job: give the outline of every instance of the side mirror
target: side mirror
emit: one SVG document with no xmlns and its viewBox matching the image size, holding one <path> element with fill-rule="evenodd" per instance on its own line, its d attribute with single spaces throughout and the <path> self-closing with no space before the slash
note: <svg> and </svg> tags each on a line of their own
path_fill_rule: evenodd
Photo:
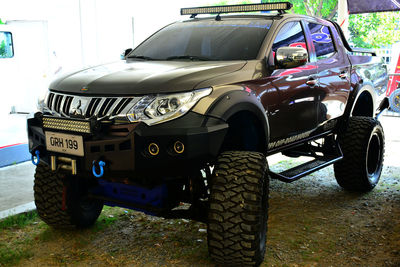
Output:
<svg viewBox="0 0 400 267">
<path fill-rule="evenodd" d="M 122 60 L 126 59 L 126 56 L 134 49 L 131 48 L 129 48 L 125 50 L 120 56 L 121 60 Z"/>
<path fill-rule="evenodd" d="M 308 59 L 308 53 L 306 49 L 302 47 L 282 47 L 277 49 L 275 58 L 276 66 L 279 68 L 284 69 L 293 68 L 305 65 L 307 63 Z"/>
</svg>

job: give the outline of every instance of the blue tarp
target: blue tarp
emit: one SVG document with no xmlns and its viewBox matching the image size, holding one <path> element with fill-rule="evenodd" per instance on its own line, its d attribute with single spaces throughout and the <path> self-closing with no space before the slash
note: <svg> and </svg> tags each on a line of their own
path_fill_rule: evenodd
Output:
<svg viewBox="0 0 400 267">
<path fill-rule="evenodd" d="M 27 161 L 31 159 L 31 155 L 29 152 L 28 144 L 16 144 L 18 145 L 7 146 L 9 147 L 0 148 L 0 167 L 3 167 L 23 162 Z"/>
</svg>

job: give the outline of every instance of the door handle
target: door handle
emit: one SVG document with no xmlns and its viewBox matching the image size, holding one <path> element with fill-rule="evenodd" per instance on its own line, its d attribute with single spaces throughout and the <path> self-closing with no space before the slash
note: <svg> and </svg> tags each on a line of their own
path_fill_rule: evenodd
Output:
<svg viewBox="0 0 400 267">
<path fill-rule="evenodd" d="M 341 72 L 339 76 L 341 79 L 346 79 L 347 77 L 347 72 Z"/>
<path fill-rule="evenodd" d="M 313 87 L 317 85 L 317 80 L 315 78 L 311 77 L 310 77 L 308 81 L 306 83 L 308 86 Z"/>
</svg>

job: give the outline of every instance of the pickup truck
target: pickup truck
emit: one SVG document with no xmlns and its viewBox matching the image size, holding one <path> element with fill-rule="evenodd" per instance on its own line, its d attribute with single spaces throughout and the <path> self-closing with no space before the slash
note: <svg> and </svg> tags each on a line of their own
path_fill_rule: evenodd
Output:
<svg viewBox="0 0 400 267">
<path fill-rule="evenodd" d="M 29 147 L 36 170 L 34 188 L 35 201 L 39 215 L 46 223 L 56 228 L 79 228 L 93 226 L 104 205 L 125 207 L 168 218 L 188 218 L 208 223 L 208 247 L 212 259 L 221 265 L 257 266 L 263 261 L 266 247 L 269 178 L 292 182 L 333 163 L 337 183 L 346 190 L 366 192 L 372 190 L 378 182 L 382 171 L 384 151 L 384 133 L 377 117 L 389 105 L 385 95 L 388 77 L 381 60 L 372 51 L 354 50 L 348 45 L 339 26 L 333 22 L 311 17 L 286 13 L 291 3 L 277 3 L 191 8 L 181 9 L 182 15 L 191 15 L 190 19 L 170 24 L 155 33 L 134 49 L 127 50 L 121 62 L 92 67 L 62 76 L 52 83 L 39 111 L 28 122 Z M 279 173 L 269 171 L 267 157 L 277 153 L 292 157 L 307 156 L 310 161 Z M 221 14 L 247 11 L 270 11 L 262 14 Z M 205 17 L 200 14 L 214 14 Z"/>
</svg>

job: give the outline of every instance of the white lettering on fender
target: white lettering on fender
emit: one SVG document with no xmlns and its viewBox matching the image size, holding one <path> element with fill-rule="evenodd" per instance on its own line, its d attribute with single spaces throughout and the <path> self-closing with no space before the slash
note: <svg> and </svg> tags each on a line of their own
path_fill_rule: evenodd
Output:
<svg viewBox="0 0 400 267">
<path fill-rule="evenodd" d="M 269 143 L 268 148 L 269 149 L 275 148 L 280 146 L 294 142 L 308 137 L 311 135 L 312 131 L 312 130 L 301 134 L 290 137 L 273 142 Z"/>
</svg>

